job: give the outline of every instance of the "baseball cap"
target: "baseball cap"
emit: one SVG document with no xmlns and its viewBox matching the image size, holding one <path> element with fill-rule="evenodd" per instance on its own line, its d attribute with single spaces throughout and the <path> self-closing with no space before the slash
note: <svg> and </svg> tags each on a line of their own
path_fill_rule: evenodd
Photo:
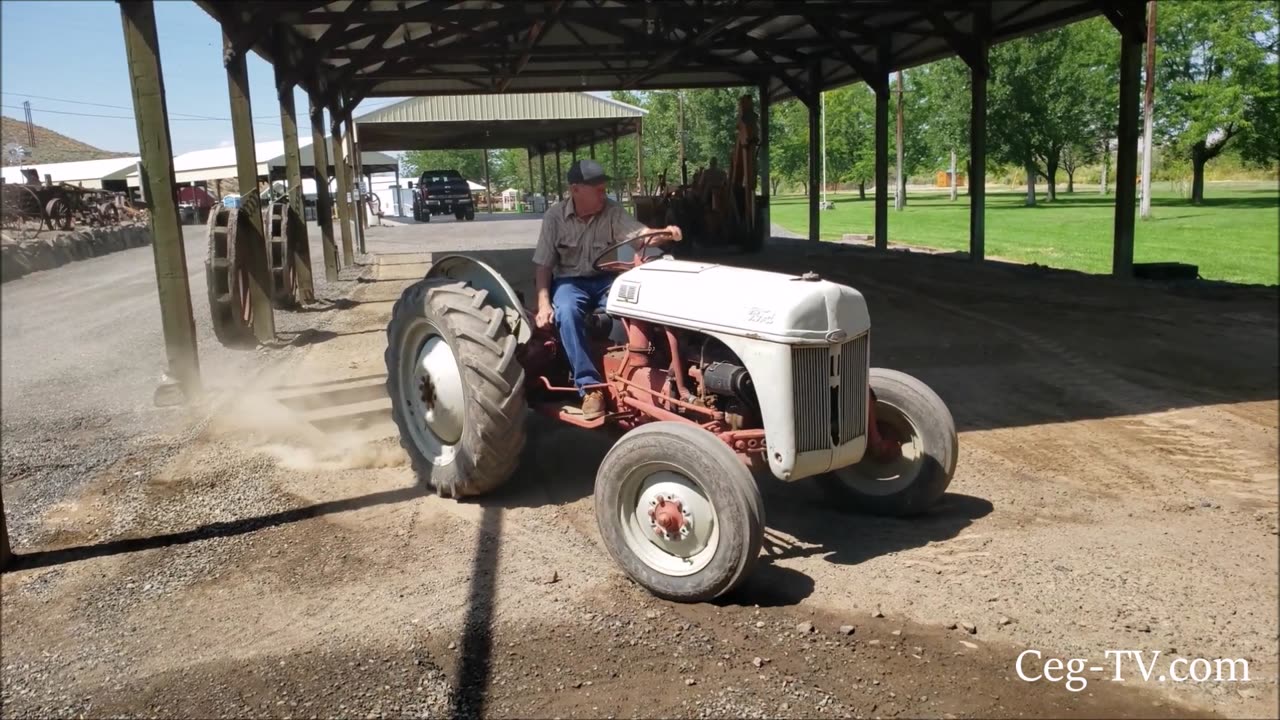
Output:
<svg viewBox="0 0 1280 720">
<path fill-rule="evenodd" d="M 593 159 L 581 159 L 572 163 L 567 174 L 569 184 L 586 184 L 595 185 L 607 183 L 610 179 L 605 173 L 601 165 Z"/>
</svg>

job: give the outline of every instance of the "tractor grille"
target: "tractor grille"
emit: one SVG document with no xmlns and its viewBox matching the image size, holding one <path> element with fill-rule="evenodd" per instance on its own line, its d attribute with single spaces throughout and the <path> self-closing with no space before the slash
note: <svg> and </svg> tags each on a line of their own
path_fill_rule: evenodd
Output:
<svg viewBox="0 0 1280 720">
<path fill-rule="evenodd" d="M 869 335 L 865 333 L 841 345 L 815 348 L 805 347 L 792 349 L 794 416 L 797 452 L 828 450 L 852 441 L 866 433 Z"/>
</svg>

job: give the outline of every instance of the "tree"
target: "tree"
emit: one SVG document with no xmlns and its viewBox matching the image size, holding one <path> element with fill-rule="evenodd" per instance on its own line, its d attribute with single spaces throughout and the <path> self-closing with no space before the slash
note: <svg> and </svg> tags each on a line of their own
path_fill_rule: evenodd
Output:
<svg viewBox="0 0 1280 720">
<path fill-rule="evenodd" d="M 1188 1 L 1162 4 L 1158 19 L 1156 125 L 1161 137 L 1169 141 L 1174 151 L 1190 160 L 1193 177 L 1191 203 L 1198 204 L 1204 200 L 1204 165 L 1221 154 L 1234 139 L 1241 144 L 1253 161 L 1275 158 L 1277 46 L 1276 13 L 1274 5 L 1242 0 Z"/>
<path fill-rule="evenodd" d="M 857 84 L 826 93 L 826 147 L 828 178 L 837 182 L 850 182 L 858 185 L 860 199 L 865 199 L 866 184 L 874 180 L 874 123 L 875 95 L 865 84 Z"/>
<path fill-rule="evenodd" d="M 485 176 L 482 150 L 477 150 L 442 150 L 410 151 L 405 153 L 403 161 L 405 172 L 415 180 L 423 172 L 429 170 L 457 170 L 464 178 L 482 184 Z"/>
<path fill-rule="evenodd" d="M 988 117 L 988 132 L 993 156 L 999 160 L 1020 165 L 1026 170 L 1028 188 L 1027 205 L 1035 205 L 1035 177 L 1041 174 L 1048 182 L 1048 200 L 1056 200 L 1056 178 L 1064 149 L 1073 144 L 1089 141 L 1105 126 L 1099 119 L 1104 116 L 1108 95 L 1107 74 L 1100 71 L 1100 60 L 1096 54 L 1102 32 L 1108 31 L 1104 19 L 1093 19 L 999 45 L 992 49 Z"/>
<path fill-rule="evenodd" d="M 790 100 L 773 106 L 771 121 L 771 172 L 775 178 L 802 185 L 807 195 L 809 191 L 808 184 L 808 107 L 798 100 Z"/>
<path fill-rule="evenodd" d="M 925 163 L 932 167 L 951 167 L 953 155 L 957 165 L 964 166 L 969 160 L 969 142 L 971 95 L 971 76 L 967 65 L 958 58 L 948 58 L 916 69 L 908 76 L 919 97 L 917 105 L 919 136 L 923 143 L 921 154 Z M 952 182 L 951 199 L 956 200 L 955 186 Z"/>
</svg>

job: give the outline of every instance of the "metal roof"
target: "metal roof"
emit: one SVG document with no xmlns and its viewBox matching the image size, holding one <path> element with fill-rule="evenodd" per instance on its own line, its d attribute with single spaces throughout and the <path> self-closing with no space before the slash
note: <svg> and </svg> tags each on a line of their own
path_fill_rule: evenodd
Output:
<svg viewBox="0 0 1280 720">
<path fill-rule="evenodd" d="M 491 95 L 416 97 L 354 117 L 361 147 L 373 150 L 455 149 L 527 147 L 535 151 L 557 147 L 571 149 L 634 133 L 640 120 L 648 111 L 619 101 L 584 93 L 564 92 Z"/>
<path fill-rule="evenodd" d="M 101 181 L 123 179 L 135 169 L 140 157 L 122 157 L 105 159 L 29 165 L 16 165 L 3 167 L 2 175 L 5 183 L 25 183 L 21 170 L 34 168 L 42 183 L 46 174 L 50 175 L 52 181 L 56 183 L 63 182 L 88 188 L 102 188 Z"/>
<path fill-rule="evenodd" d="M 954 55 L 978 59 L 976 35 L 993 44 L 1134 4 L 1132 0 L 687 0 L 660 2 L 636 0 L 395 0 L 249 3 L 196 0 L 211 16 L 226 22 L 229 34 L 267 59 L 330 106 L 350 107 L 362 98 L 496 93 L 754 86 L 764 82 L 775 101 L 864 80 L 878 82 L 890 72 Z"/>
<path fill-rule="evenodd" d="M 234 178 L 238 176 L 237 160 L 234 145 L 193 151 L 174 156 L 175 182 L 182 183 Z M 258 176 L 278 175 L 285 165 L 283 140 L 269 140 L 255 143 L 255 154 Z M 398 159 L 380 152 L 362 151 L 361 158 L 365 172 L 390 172 L 398 167 Z M 313 167 L 314 161 L 310 141 L 300 145 L 301 165 L 303 169 Z M 139 185 L 139 176 L 136 170 L 127 175 L 128 185 L 135 187 Z M 332 140 L 327 138 L 326 143 L 330 168 L 333 162 Z"/>
</svg>

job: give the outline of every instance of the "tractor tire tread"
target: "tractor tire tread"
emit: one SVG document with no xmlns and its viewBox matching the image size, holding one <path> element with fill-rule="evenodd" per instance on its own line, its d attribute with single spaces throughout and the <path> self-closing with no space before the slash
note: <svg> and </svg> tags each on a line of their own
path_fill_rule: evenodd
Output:
<svg viewBox="0 0 1280 720">
<path fill-rule="evenodd" d="M 502 312 L 488 303 L 488 293 L 460 282 L 441 284 L 438 278 L 428 278 L 408 287 L 395 303 L 388 329 L 388 346 L 385 356 L 388 373 L 388 391 L 393 401 L 393 417 L 399 427 L 401 439 L 417 475 L 443 497 L 459 498 L 484 495 L 510 479 L 526 442 L 524 419 L 526 409 L 523 368 L 515 359 L 517 343 L 505 324 L 490 322 Z M 399 341 L 409 324 L 421 318 L 433 323 L 454 352 L 462 376 L 466 398 L 466 422 L 455 460 L 447 466 L 435 466 L 416 449 L 399 404 Z"/>
</svg>

